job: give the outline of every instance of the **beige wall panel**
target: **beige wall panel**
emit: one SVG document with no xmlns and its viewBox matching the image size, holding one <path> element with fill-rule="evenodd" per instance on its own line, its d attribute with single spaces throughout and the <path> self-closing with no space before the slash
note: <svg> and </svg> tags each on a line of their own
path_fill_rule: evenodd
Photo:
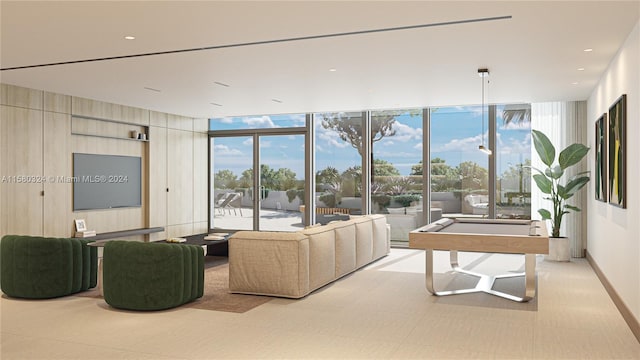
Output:
<svg viewBox="0 0 640 360">
<path fill-rule="evenodd" d="M 76 97 L 73 97 L 72 102 L 72 114 L 101 118 L 103 119 L 127 122 L 145 125 L 149 125 L 149 110 L 102 102 L 94 100 Z"/>
<path fill-rule="evenodd" d="M 0 104 L 31 109 L 38 110 L 43 110 L 43 91 L 10 85 L 4 84 L 0 84 Z"/>
<path fill-rule="evenodd" d="M 8 150 L 3 147 L 3 139 L 5 131 L 4 127 L 5 121 L 4 123 L 5 111 L 6 111 L 5 106 L 0 106 L 0 239 L 5 233 L 5 226 L 4 215 L 5 209 L 2 204 L 4 204 L 2 194 L 4 192 L 5 182 L 1 180 L 4 174 L 3 161 L 4 156 L 8 156 Z"/>
<path fill-rule="evenodd" d="M 166 231 L 149 234 L 149 241 L 151 242 L 158 241 L 162 241 L 167 239 L 167 231 L 165 227 L 165 230 Z"/>
<path fill-rule="evenodd" d="M 32 110 L 18 107 L 0 106 L 0 118 L 2 130 L 2 163 L 1 176 L 5 177 L 1 189 L 2 193 L 1 214 L 3 229 L 7 234 L 34 235 L 43 235 L 43 198 L 41 194 L 43 187 L 43 149 L 42 145 L 43 141 L 42 111 Z"/>
<path fill-rule="evenodd" d="M 72 117 L 71 122 L 71 132 L 75 134 L 80 134 L 98 136 L 113 137 L 132 141 L 136 139 L 132 133 L 133 132 L 142 133 L 146 134 L 147 130 L 146 126 L 126 124 L 92 119 L 88 119 L 77 117 Z"/>
<path fill-rule="evenodd" d="M 145 148 L 148 143 L 139 141 L 132 141 L 119 139 L 101 138 L 89 136 L 77 135 L 71 135 L 72 151 L 75 152 L 101 154 L 132 156 L 138 156 L 143 157 L 143 164 L 146 156 L 146 152 Z"/>
<path fill-rule="evenodd" d="M 44 92 L 44 110 L 47 111 L 67 114 L 71 114 L 71 96 L 64 95 L 48 92 Z"/>
<path fill-rule="evenodd" d="M 193 182 L 194 204 L 194 222 L 198 222 L 207 221 L 208 211 L 207 213 L 208 201 L 208 179 L 207 175 L 208 171 L 208 135 L 201 133 L 194 133 L 194 153 Z"/>
<path fill-rule="evenodd" d="M 194 132 L 206 133 L 209 129 L 209 120 L 205 118 L 197 118 L 195 119 L 194 120 Z"/>
<path fill-rule="evenodd" d="M 153 140 L 148 143 L 149 147 L 149 227 L 165 227 L 167 224 L 167 200 L 168 194 L 166 190 L 167 186 L 167 128 L 150 126 L 149 132 Z M 165 234 L 163 233 L 161 238 L 156 237 L 159 235 L 152 234 L 152 239 L 165 239 Z"/>
<path fill-rule="evenodd" d="M 167 114 L 167 127 L 169 128 L 189 131 L 193 131 L 194 127 L 194 122 L 193 118 L 176 115 L 171 114 Z"/>
<path fill-rule="evenodd" d="M 154 111 L 150 111 L 150 125 L 152 126 L 163 127 L 167 127 L 168 118 L 168 114 Z"/>
<path fill-rule="evenodd" d="M 167 238 L 178 237 L 182 237 L 194 234 L 193 229 L 193 223 L 189 223 L 187 224 L 172 225 L 167 227 Z"/>
<path fill-rule="evenodd" d="M 189 223 L 193 223 L 193 133 L 186 131 L 168 129 L 168 145 L 167 158 L 168 156 L 167 181 L 169 190 L 168 195 L 168 225 L 173 225 Z"/>
<path fill-rule="evenodd" d="M 193 224 L 193 233 L 195 234 L 199 234 L 208 233 L 209 228 L 208 227 L 208 222 L 198 222 Z"/>
<path fill-rule="evenodd" d="M 73 212 L 72 219 L 85 219 L 88 230 L 94 230 L 98 233 L 145 228 L 144 212 L 139 208 L 128 208 L 124 209 L 121 208 L 117 209 L 98 210 L 84 211 L 79 211 Z M 135 237 L 127 237 L 123 239 L 132 239 Z"/>
<path fill-rule="evenodd" d="M 68 141 L 70 136 L 70 115 L 50 112 L 44 112 L 44 151 L 43 156 L 44 164 L 44 173 L 48 180 L 44 184 L 44 218 L 43 227 L 45 236 L 64 237 L 74 236 L 74 226 L 71 215 L 72 211 L 72 195 L 73 183 L 69 180 L 73 176 L 72 165 L 71 141 Z"/>
</svg>

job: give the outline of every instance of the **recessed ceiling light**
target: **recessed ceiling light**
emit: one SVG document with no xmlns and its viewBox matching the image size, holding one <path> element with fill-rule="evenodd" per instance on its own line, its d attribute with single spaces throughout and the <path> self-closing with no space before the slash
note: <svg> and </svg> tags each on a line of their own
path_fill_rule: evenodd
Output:
<svg viewBox="0 0 640 360">
<path fill-rule="evenodd" d="M 577 68 L 577 71 L 583 71 L 586 69 L 584 68 Z"/>
<path fill-rule="evenodd" d="M 274 102 L 278 103 L 282 103 L 284 102 L 278 99 L 270 99 Z"/>
<path fill-rule="evenodd" d="M 329 71 L 330 72 L 335 72 L 338 70 L 334 68 L 330 68 Z"/>
<path fill-rule="evenodd" d="M 144 87 L 144 89 L 156 92 L 161 92 L 161 90 L 153 88 L 148 87 Z"/>
<path fill-rule="evenodd" d="M 223 105 L 216 103 L 212 102 L 209 104 L 216 106 L 223 106 Z"/>
<path fill-rule="evenodd" d="M 573 82 L 572 85 L 577 85 L 580 83 L 578 82 Z"/>
<path fill-rule="evenodd" d="M 591 52 L 594 50 L 591 48 L 587 48 L 582 51 L 586 52 Z"/>
<path fill-rule="evenodd" d="M 230 87 L 230 85 L 228 84 L 216 81 L 215 80 L 214 84 L 225 87 Z"/>
<path fill-rule="evenodd" d="M 134 40 L 135 38 L 135 36 L 125 36 L 124 39 L 129 40 Z"/>
</svg>

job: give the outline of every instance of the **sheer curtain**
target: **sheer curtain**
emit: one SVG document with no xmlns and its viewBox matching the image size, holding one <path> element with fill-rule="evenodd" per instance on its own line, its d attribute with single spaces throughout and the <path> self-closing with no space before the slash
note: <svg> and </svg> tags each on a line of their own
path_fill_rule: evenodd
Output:
<svg viewBox="0 0 640 360">
<path fill-rule="evenodd" d="M 586 101 L 577 102 L 560 102 L 538 103 L 532 104 L 531 123 L 531 128 L 541 131 L 547 135 L 556 148 L 556 158 L 561 150 L 570 144 L 575 143 L 587 144 L 586 111 Z M 569 200 L 569 204 L 582 208 L 581 212 L 572 212 L 564 217 L 560 233 L 571 238 L 571 257 L 583 257 L 586 246 L 586 191 L 582 190 Z M 540 219 L 537 209 L 543 208 L 551 209 L 551 202 L 543 199 L 546 195 L 541 193 L 536 186 L 532 186 L 531 206 L 533 219 Z M 587 170 L 587 160 L 591 157 L 588 155 L 580 164 L 567 170 L 562 182 L 579 172 Z M 532 166 L 542 170 L 545 166 L 540 160 L 532 145 Z M 533 170 L 532 174 L 537 173 Z M 550 224 L 548 224 L 550 232 Z"/>
</svg>

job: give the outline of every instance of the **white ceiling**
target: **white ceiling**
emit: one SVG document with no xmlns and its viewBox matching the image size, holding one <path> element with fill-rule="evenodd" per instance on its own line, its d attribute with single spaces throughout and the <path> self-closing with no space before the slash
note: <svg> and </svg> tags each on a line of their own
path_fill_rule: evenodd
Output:
<svg viewBox="0 0 640 360">
<path fill-rule="evenodd" d="M 1 71 L 0 82 L 194 117 L 205 117 L 475 104 L 481 103 L 481 81 L 477 74 L 478 67 L 488 67 L 491 73 L 487 100 L 492 103 L 536 102 L 586 99 L 621 45 L 640 17 L 640 1 L 495 1 L 409 1 L 296 1 L 292 2 L 258 1 L 120 1 L 56 1 L 34 2 L 3 0 L 0 4 L 1 26 L 0 64 L 3 68 L 255 42 L 505 16 L 511 19 L 312 39 L 159 55 Z M 125 35 L 134 35 L 136 40 L 124 40 Z"/>
</svg>

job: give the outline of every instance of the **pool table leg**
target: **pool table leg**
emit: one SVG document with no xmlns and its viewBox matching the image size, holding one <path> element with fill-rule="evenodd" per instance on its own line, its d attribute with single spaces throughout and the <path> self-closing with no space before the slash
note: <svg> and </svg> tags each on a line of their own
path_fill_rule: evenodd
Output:
<svg viewBox="0 0 640 360">
<path fill-rule="evenodd" d="M 463 289 L 447 291 L 435 291 L 434 285 L 433 266 L 433 249 L 425 249 L 425 272 L 426 288 L 428 292 L 434 295 L 439 296 L 479 292 L 483 292 L 518 302 L 528 302 L 536 296 L 535 280 L 536 254 L 525 254 L 525 273 L 513 273 L 495 276 L 491 276 L 477 273 L 465 270 L 460 267 L 458 261 L 458 250 L 450 250 L 450 262 L 452 269 L 456 272 L 470 275 L 480 278 L 475 288 Z M 525 276 L 525 293 L 524 297 L 520 297 L 494 290 L 493 286 L 496 279 L 515 277 Z"/>
</svg>

